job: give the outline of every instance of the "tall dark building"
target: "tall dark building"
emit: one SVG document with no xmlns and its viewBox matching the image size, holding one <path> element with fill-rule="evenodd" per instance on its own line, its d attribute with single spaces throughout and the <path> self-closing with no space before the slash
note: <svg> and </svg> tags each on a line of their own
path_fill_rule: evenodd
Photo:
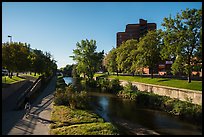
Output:
<svg viewBox="0 0 204 137">
<path fill-rule="evenodd" d="M 130 39 L 135 39 L 139 40 L 140 37 L 147 33 L 148 30 L 156 30 L 156 23 L 147 23 L 147 20 L 140 19 L 139 22 L 139 24 L 130 24 L 126 25 L 126 27 L 125 32 L 118 32 L 117 35 L 117 47 L 118 47 L 123 43 L 121 42 L 126 41 Z"/>
</svg>

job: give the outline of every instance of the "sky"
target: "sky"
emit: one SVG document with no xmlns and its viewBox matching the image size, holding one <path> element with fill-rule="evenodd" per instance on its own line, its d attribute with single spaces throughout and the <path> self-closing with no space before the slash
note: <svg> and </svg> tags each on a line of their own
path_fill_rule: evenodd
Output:
<svg viewBox="0 0 204 137">
<path fill-rule="evenodd" d="M 91 40 L 91 39 L 96 40 L 97 52 L 103 51 L 106 53 L 116 46 L 116 32 L 124 32 L 127 24 L 138 24 L 140 19 L 145 19 L 149 23 L 157 23 L 157 29 L 163 29 L 162 24 L 164 17 L 168 17 L 170 16 L 175 17 L 177 13 L 181 13 L 181 10 L 190 9 L 194 8 L 199 9 L 202 7 L 202 2 L 2 2 L 2 42 L 7 42 L 11 39 L 7 36 L 11 34 L 13 42 L 21 42 L 30 44 L 30 48 L 41 50 L 44 52 L 50 52 L 53 57 L 57 62 L 58 68 L 64 67 L 68 64 L 74 64 L 75 62 L 69 56 L 73 55 L 73 50 L 76 49 L 76 43 L 86 39 Z"/>
</svg>

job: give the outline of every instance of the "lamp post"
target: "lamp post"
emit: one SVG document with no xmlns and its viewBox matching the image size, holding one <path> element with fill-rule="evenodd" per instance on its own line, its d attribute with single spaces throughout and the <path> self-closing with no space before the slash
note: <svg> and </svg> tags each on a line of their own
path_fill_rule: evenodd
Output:
<svg viewBox="0 0 204 137">
<path fill-rule="evenodd" d="M 8 35 L 9 38 L 10 36 L 10 44 L 12 41 L 12 36 Z"/>
</svg>

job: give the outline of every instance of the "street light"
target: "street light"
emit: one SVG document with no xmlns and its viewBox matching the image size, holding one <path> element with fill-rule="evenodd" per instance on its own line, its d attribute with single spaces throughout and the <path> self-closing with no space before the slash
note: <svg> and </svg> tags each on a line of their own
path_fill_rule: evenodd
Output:
<svg viewBox="0 0 204 137">
<path fill-rule="evenodd" d="M 10 44 L 12 41 L 12 36 L 8 35 L 9 38 L 10 36 Z"/>
</svg>

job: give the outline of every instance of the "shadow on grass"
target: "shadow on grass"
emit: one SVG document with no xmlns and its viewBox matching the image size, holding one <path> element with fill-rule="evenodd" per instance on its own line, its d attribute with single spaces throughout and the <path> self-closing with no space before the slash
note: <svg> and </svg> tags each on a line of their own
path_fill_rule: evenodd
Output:
<svg viewBox="0 0 204 137">
<path fill-rule="evenodd" d="M 163 80 L 158 80 L 157 82 L 169 81 L 171 79 L 161 79 Z"/>
</svg>

